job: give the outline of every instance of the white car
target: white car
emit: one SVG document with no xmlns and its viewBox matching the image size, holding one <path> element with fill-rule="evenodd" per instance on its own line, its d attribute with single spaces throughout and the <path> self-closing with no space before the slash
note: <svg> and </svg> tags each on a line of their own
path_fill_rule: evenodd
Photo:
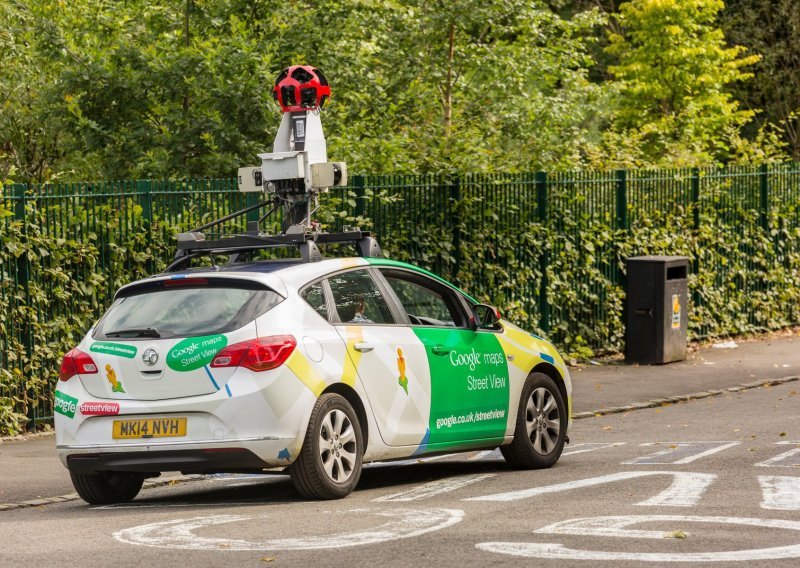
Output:
<svg viewBox="0 0 800 568">
<path fill-rule="evenodd" d="M 447 452 L 499 448 L 509 463 L 520 468 L 548 468 L 560 458 L 570 424 L 571 382 L 565 363 L 551 344 L 501 319 L 494 308 L 480 304 L 439 277 L 411 265 L 380 258 L 337 258 L 317 262 L 273 261 L 241 263 L 162 274 L 121 288 L 108 312 L 63 361 L 54 402 L 57 450 L 81 498 L 93 504 L 131 501 L 138 493 L 145 478 L 170 470 L 187 473 L 258 472 L 268 468 L 285 467 L 298 491 L 308 498 L 343 498 L 357 486 L 363 463 Z"/>
</svg>

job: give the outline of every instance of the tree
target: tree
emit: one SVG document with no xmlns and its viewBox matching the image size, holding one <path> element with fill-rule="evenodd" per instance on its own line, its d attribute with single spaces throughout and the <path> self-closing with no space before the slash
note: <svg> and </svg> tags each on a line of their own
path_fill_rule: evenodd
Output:
<svg viewBox="0 0 800 568">
<path fill-rule="evenodd" d="M 756 113 L 754 122 L 748 130 L 751 137 L 770 124 L 777 125 L 794 161 L 800 161 L 800 11 L 796 0 L 728 0 L 722 15 L 722 25 L 726 35 L 731 43 L 745 46 L 763 57 L 753 66 L 754 80 L 736 86 L 734 92 L 744 107 Z"/>
<path fill-rule="evenodd" d="M 752 118 L 753 112 L 742 108 L 729 92 L 733 85 L 752 76 L 744 69 L 758 61 L 758 55 L 745 56 L 743 47 L 726 47 L 723 31 L 716 26 L 716 18 L 724 6 L 722 0 L 632 0 L 621 5 L 619 19 L 623 33 L 610 35 L 609 53 L 617 58 L 617 63 L 610 67 L 618 93 L 612 141 L 621 142 L 625 137 L 636 142 L 634 153 L 640 161 L 673 166 L 706 164 L 710 162 L 729 160 L 732 156 L 731 148 L 738 143 L 740 128 Z"/>
<path fill-rule="evenodd" d="M 8 104 L 13 110 L 10 118 L 0 125 L 0 141 L 12 149 L 7 163 L 16 161 L 19 180 L 43 181 L 57 174 L 74 179 L 108 178 L 229 176 L 267 145 L 274 112 L 270 88 L 273 49 L 269 43 L 256 40 L 248 24 L 247 3 L 224 0 L 174 0 L 156 4 L 143 0 L 114 1 L 101 0 L 54 3 L 41 0 L 15 4 L 10 13 L 17 25 L 9 30 L 0 49 L 17 49 L 11 58 L 14 77 L 4 73 L 1 85 L 10 85 L 15 96 Z"/>
<path fill-rule="evenodd" d="M 348 160 L 359 171 L 488 171 L 578 167 L 584 163 L 584 147 L 597 130 L 603 110 L 599 102 L 602 86 L 590 84 L 586 76 L 592 62 L 586 51 L 601 20 L 596 12 L 583 13 L 569 20 L 558 17 L 539 0 L 515 0 L 501 3 L 470 0 L 464 2 L 375 0 L 357 3 L 328 0 L 320 2 L 295 2 L 290 9 L 276 13 L 282 64 L 312 62 L 325 70 L 333 85 L 333 96 L 325 117 L 331 155 Z"/>
</svg>

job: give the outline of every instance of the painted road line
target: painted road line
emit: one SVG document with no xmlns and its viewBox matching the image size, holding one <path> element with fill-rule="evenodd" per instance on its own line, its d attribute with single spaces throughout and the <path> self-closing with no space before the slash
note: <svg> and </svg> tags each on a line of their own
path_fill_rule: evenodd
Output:
<svg viewBox="0 0 800 568">
<path fill-rule="evenodd" d="M 658 506 L 681 507 L 692 507 L 697 505 L 704 494 L 717 477 L 717 474 L 681 472 L 683 474 L 675 477 L 670 487 L 652 498 L 636 503 L 637 506 Z"/>
<path fill-rule="evenodd" d="M 196 501 L 180 503 L 176 502 L 161 503 L 141 502 L 122 503 L 90 507 L 91 511 L 99 511 L 125 509 L 150 509 L 173 508 L 184 508 L 188 507 L 197 508 L 230 507 L 240 507 L 258 505 L 264 505 L 264 498 L 255 498 L 250 501 L 235 501 L 213 502 L 201 503 Z"/>
<path fill-rule="evenodd" d="M 615 443 L 580 443 L 572 444 L 565 448 L 562 454 L 562 456 L 572 455 L 606 449 L 625 445 L 625 442 L 619 442 Z"/>
<path fill-rule="evenodd" d="M 800 510 L 800 477 L 778 476 L 759 476 L 758 478 L 762 491 L 762 498 L 761 507 L 765 509 L 780 510 Z"/>
<path fill-rule="evenodd" d="M 664 450 L 628 461 L 622 462 L 623 465 L 680 465 L 687 464 L 740 444 L 742 442 L 732 441 L 685 441 L 683 442 L 657 442 L 640 444 L 641 447 L 660 446 L 667 446 Z"/>
<path fill-rule="evenodd" d="M 684 472 L 660 471 L 637 471 L 633 472 L 622 472 L 585 479 L 551 485 L 464 499 L 468 501 L 514 501 L 542 495 L 578 489 L 583 489 L 616 482 L 636 479 L 653 476 L 671 476 L 674 480 L 670 487 L 649 500 L 639 503 L 644 506 L 654 503 L 663 505 L 688 507 L 696 505 L 708 485 L 712 482 L 716 475 Z M 690 492 L 681 497 L 681 492 L 691 488 Z"/>
<path fill-rule="evenodd" d="M 764 467 L 796 467 L 800 466 L 800 447 L 798 447 L 787 451 L 765 461 L 755 464 L 755 466 Z M 791 445 L 800 446 L 800 441 L 784 441 L 780 442 L 776 442 L 776 445 Z"/>
<path fill-rule="evenodd" d="M 440 494 L 450 492 L 490 478 L 495 477 L 495 474 L 477 474 L 448 478 L 435 481 L 404 491 L 372 499 L 376 502 L 399 502 L 416 501 L 430 498 Z"/>
<path fill-rule="evenodd" d="M 160 548 L 189 550 L 276 551 L 332 549 L 369 545 L 418 536 L 446 528 L 461 522 L 465 512 L 452 509 L 425 508 L 425 509 L 359 510 L 342 512 L 345 516 L 349 513 L 361 519 L 367 514 L 389 520 L 372 528 L 354 532 L 320 536 L 306 536 L 291 538 L 275 538 L 258 541 L 200 536 L 193 532 L 202 528 L 205 534 L 209 534 L 209 528 L 217 525 L 247 522 L 250 527 L 255 522 L 261 522 L 266 528 L 280 526 L 278 515 L 271 516 L 216 515 L 159 522 L 132 527 L 114 533 L 114 538 L 122 543 Z M 346 518 L 340 524 L 346 525 Z"/>
<path fill-rule="evenodd" d="M 486 542 L 476 544 L 476 548 L 483 551 L 530 558 L 593 561 L 626 561 L 664 563 L 669 562 L 703 562 L 707 563 L 756 561 L 800 558 L 800 544 L 769 548 L 706 552 L 627 552 L 618 550 L 619 546 L 609 545 L 613 550 L 591 550 L 571 549 L 556 543 Z M 539 534 L 563 534 L 620 538 L 649 539 L 663 539 L 666 531 L 673 530 L 675 526 L 681 527 L 688 523 L 702 523 L 714 525 L 725 524 L 787 530 L 800 531 L 800 522 L 769 519 L 726 517 L 676 516 L 658 515 L 643 515 L 639 516 L 618 516 L 574 519 L 553 524 L 535 531 Z M 665 523 L 665 531 L 649 531 L 625 528 L 638 523 Z"/>
</svg>

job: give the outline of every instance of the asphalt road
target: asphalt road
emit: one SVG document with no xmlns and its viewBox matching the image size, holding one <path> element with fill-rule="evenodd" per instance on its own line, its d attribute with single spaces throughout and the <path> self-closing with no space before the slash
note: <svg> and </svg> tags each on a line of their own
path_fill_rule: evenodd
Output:
<svg viewBox="0 0 800 568">
<path fill-rule="evenodd" d="M 147 490 L 127 506 L 89 507 L 80 500 L 0 512 L 0 565 L 5 566 L 349 566 L 632 566 L 685 565 L 698 562 L 707 566 L 798 566 L 800 562 L 800 396 L 797 382 L 672 405 L 576 421 L 570 435 L 572 442 L 556 467 L 541 471 L 516 472 L 506 467 L 496 452 L 472 453 L 409 464 L 381 464 L 365 469 L 358 491 L 341 502 L 308 502 L 300 499 L 285 476 L 219 476 Z"/>
</svg>

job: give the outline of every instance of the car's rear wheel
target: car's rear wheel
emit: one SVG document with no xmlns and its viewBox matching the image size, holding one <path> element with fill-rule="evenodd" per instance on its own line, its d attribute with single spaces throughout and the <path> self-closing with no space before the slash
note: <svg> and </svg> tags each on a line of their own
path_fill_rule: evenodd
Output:
<svg viewBox="0 0 800 568">
<path fill-rule="evenodd" d="M 510 445 L 501 446 L 501 452 L 510 466 L 526 469 L 538 469 L 550 467 L 557 462 L 563 450 L 566 436 L 568 418 L 566 414 L 566 406 L 561 393 L 553 379 L 542 373 L 532 373 L 527 379 L 523 387 L 516 423 L 514 438 Z"/>
<path fill-rule="evenodd" d="M 141 490 L 144 480 L 144 475 L 139 473 L 121 472 L 100 472 L 93 474 L 83 474 L 71 473 L 72 483 L 79 496 L 88 503 L 93 505 L 123 503 L 133 500 Z"/>
<path fill-rule="evenodd" d="M 300 454 L 290 469 L 291 479 L 297 490 L 305 497 L 315 499 L 336 499 L 344 497 L 351 493 L 358 483 L 362 469 L 363 441 L 360 425 L 355 411 L 346 399 L 339 395 L 330 393 L 321 396 L 314 407 Z"/>
</svg>

